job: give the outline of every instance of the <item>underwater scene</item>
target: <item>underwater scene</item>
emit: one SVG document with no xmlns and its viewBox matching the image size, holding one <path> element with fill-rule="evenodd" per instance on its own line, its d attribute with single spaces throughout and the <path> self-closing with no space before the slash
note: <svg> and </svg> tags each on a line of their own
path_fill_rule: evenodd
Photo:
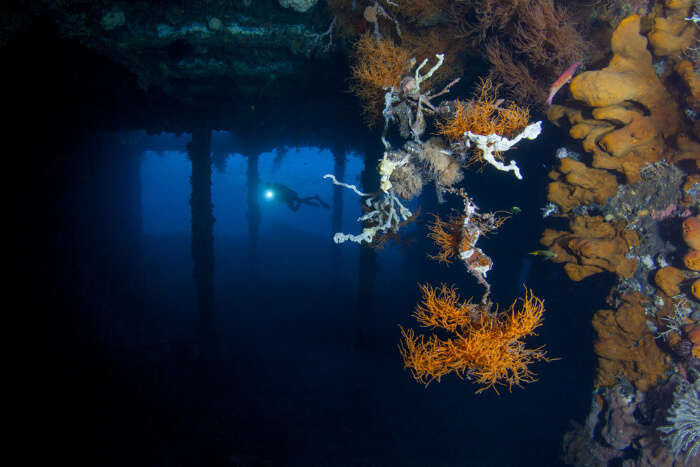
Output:
<svg viewBox="0 0 700 467">
<path fill-rule="evenodd" d="M 0 55 L 4 80 L 6 186 L 10 202 L 8 315 L 18 308 L 19 325 L 6 328 L 12 339 L 10 409 L 19 411 L 9 444 L 26 465 L 91 466 L 676 466 L 700 465 L 700 0 L 661 0 L 6 0 L 0 4 Z"/>
</svg>

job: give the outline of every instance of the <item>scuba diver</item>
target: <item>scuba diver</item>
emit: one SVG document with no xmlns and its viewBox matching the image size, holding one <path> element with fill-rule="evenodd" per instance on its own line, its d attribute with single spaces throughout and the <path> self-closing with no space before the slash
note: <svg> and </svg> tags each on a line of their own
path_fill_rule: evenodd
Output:
<svg viewBox="0 0 700 467">
<path fill-rule="evenodd" d="M 318 195 L 304 198 L 300 198 L 296 192 L 284 185 L 277 183 L 264 183 L 264 195 L 266 199 L 286 203 L 289 208 L 293 211 L 296 212 L 303 203 L 312 206 L 322 206 L 326 208 L 331 208 L 328 204 L 322 201 Z"/>
</svg>

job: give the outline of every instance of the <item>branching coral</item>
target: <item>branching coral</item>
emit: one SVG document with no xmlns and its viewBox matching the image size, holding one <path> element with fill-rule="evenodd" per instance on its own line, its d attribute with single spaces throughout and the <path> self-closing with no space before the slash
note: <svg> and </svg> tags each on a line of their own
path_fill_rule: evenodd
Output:
<svg viewBox="0 0 700 467">
<path fill-rule="evenodd" d="M 409 51 L 395 44 L 389 39 L 378 39 L 370 34 L 364 34 L 355 42 L 354 55 L 354 63 L 351 70 L 352 74 L 351 89 L 362 101 L 364 105 L 365 116 L 370 123 L 376 122 L 380 115 L 382 99 L 387 90 L 393 87 L 398 88 L 411 56 Z"/>
<path fill-rule="evenodd" d="M 497 88 L 490 79 L 483 79 L 479 84 L 477 94 L 474 99 L 466 103 L 459 101 L 454 101 L 455 109 L 454 114 L 444 121 L 438 123 L 438 132 L 453 141 L 461 140 L 467 131 L 481 135 L 497 134 L 511 138 L 529 124 L 530 115 L 527 107 L 520 106 L 512 102 L 506 107 L 502 106 L 504 100 L 498 98 Z"/>
<path fill-rule="evenodd" d="M 452 259 L 459 258 L 465 265 L 469 273 L 477 279 L 485 288 L 485 293 L 481 301 L 485 304 L 491 289 L 486 279 L 486 275 L 493 265 L 492 261 L 476 244 L 481 236 L 498 229 L 509 217 L 499 212 L 479 213 L 477 207 L 463 190 L 448 190 L 462 197 L 464 205 L 463 214 L 451 216 L 447 222 L 435 216 L 434 221 L 429 227 L 429 237 L 433 240 L 440 250 L 436 255 L 429 255 L 430 258 L 450 265 Z"/>
<path fill-rule="evenodd" d="M 447 27 L 434 25 L 427 27 L 419 26 L 413 21 L 405 28 L 407 19 L 421 21 L 414 16 L 407 16 L 409 11 L 440 19 L 444 3 L 437 2 L 412 2 L 399 4 L 392 2 L 368 1 L 369 5 L 363 9 L 363 24 L 371 24 L 374 31 L 361 33 L 354 44 L 351 89 L 363 102 L 367 123 L 373 124 L 378 121 L 381 110 L 382 98 L 387 90 L 392 88 L 398 90 L 407 70 L 412 68 L 416 63 L 432 60 L 437 50 L 442 52 L 441 66 L 434 70 L 429 78 L 432 85 L 439 83 L 444 84 L 461 74 L 465 45 Z M 341 11 L 340 5 L 331 5 L 331 9 Z M 341 26 L 343 16 L 350 20 L 347 14 L 341 16 Z"/>
<path fill-rule="evenodd" d="M 460 300 L 455 288 L 442 285 L 438 290 L 429 285 L 421 285 L 422 299 L 413 315 L 423 327 L 442 330 L 452 335 L 444 339 L 435 334 L 427 338 L 415 335 L 413 330 L 401 328 L 403 339 L 400 350 L 406 368 L 410 368 L 415 379 L 426 385 L 435 380 L 439 382 L 443 375 L 454 372 L 461 378 L 473 379 L 483 386 L 478 392 L 501 385 L 511 386 L 535 380 L 529 366 L 533 361 L 548 360 L 542 348 L 528 350 L 522 340 L 540 326 L 544 309 L 542 301 L 526 290 L 525 296 L 512 304 L 508 310 L 500 313 L 489 299 L 490 286 L 485 278 L 493 263 L 476 244 L 480 236 L 497 229 L 508 218 L 498 213 L 478 213 L 477 208 L 463 190 L 446 190 L 460 196 L 464 204 L 463 214 L 451 216 L 447 222 L 436 216 L 429 228 L 429 236 L 441 250 L 431 258 L 448 263 L 457 258 L 463 261 L 468 270 L 486 289 L 480 304 Z"/>
<path fill-rule="evenodd" d="M 452 150 L 461 153 L 468 159 L 467 164 L 490 164 L 502 171 L 513 171 L 518 179 L 523 178 L 517 165 L 513 160 L 507 165 L 503 163 L 502 153 L 508 150 L 522 139 L 535 139 L 541 131 L 540 123 L 529 124 L 530 115 L 528 108 L 513 103 L 503 106 L 505 100 L 497 98 L 497 88 L 490 79 L 484 79 L 479 85 L 475 98 L 468 102 L 456 100 L 442 106 L 443 120 L 437 122 L 438 133 L 447 137 L 452 143 Z"/>
<path fill-rule="evenodd" d="M 451 264 L 452 260 L 459 257 L 462 240 L 462 232 L 464 225 L 464 215 L 452 215 L 447 221 L 443 221 L 439 216 L 434 215 L 433 223 L 428 225 L 429 232 L 428 237 L 433 240 L 440 250 L 436 255 L 429 255 L 430 258 L 446 264 Z"/>
<path fill-rule="evenodd" d="M 458 76 L 462 75 L 466 53 L 467 44 L 453 33 L 450 28 L 439 26 L 424 28 L 417 30 L 408 29 L 402 37 L 401 45 L 406 48 L 412 51 L 413 55 L 419 63 L 424 59 L 433 57 L 435 51 L 444 51 L 445 55 L 445 63 L 436 73 L 434 79 L 432 80 L 434 84 L 448 82 Z"/>
<path fill-rule="evenodd" d="M 588 45 L 576 29 L 574 20 L 566 11 L 551 0 L 481 0 L 473 1 L 459 0 L 452 6 L 453 18 L 464 35 L 473 39 L 492 66 L 491 77 L 504 83 L 518 102 L 540 105 L 544 105 L 549 85 L 569 66 L 582 58 Z"/>
<path fill-rule="evenodd" d="M 328 0 L 327 5 L 337 20 L 339 32 L 347 37 L 356 37 L 370 33 L 375 40 L 388 41 L 407 50 L 419 62 L 432 56 L 436 49 L 445 54 L 445 66 L 436 75 L 434 83 L 445 83 L 461 75 L 469 55 L 480 54 L 491 64 L 490 75 L 494 81 L 504 83 L 509 94 L 522 104 L 544 106 L 549 85 L 571 64 L 582 59 L 588 48 L 588 44 L 579 33 L 574 18 L 557 2 L 550 0 L 409 0 L 403 1 L 381 0 L 359 0 L 351 2 Z"/>
<path fill-rule="evenodd" d="M 374 244 L 384 235 L 396 234 L 401 226 L 415 219 L 415 215 L 401 203 L 393 189 L 381 192 L 381 194 L 360 192 L 355 186 L 340 182 L 331 174 L 326 174 L 323 178 L 329 178 L 335 184 L 352 190 L 360 196 L 366 197 L 363 208 L 365 213 L 357 219 L 364 225 L 361 234 L 346 234 L 341 232 L 335 233 L 333 239 L 334 243 L 343 243 L 349 241 L 360 243 L 365 242 L 369 244 Z"/>
<path fill-rule="evenodd" d="M 401 328 L 403 340 L 399 348 L 406 368 L 410 369 L 415 380 L 426 385 L 433 381 L 440 381 L 443 376 L 454 372 L 461 378 L 473 379 L 476 383 L 483 386 L 477 393 L 490 388 L 497 390 L 496 385 L 505 385 L 509 388 L 537 380 L 529 366 L 536 361 L 549 361 L 543 348 L 527 349 L 522 339 L 534 334 L 535 329 L 541 325 L 544 308 L 543 302 L 528 290 L 523 298 L 517 300 L 505 312 L 491 311 L 491 306 L 461 301 L 455 289 L 444 285 L 439 290 L 427 285 L 421 286 L 422 300 L 413 315 L 423 327 L 449 332 L 452 337 L 442 338 L 434 334 L 426 339 L 423 335 L 415 335 L 413 330 Z"/>
<path fill-rule="evenodd" d="M 429 86 L 445 62 L 445 54 L 439 53 L 418 63 L 414 56 L 410 58 L 381 34 L 380 16 L 395 23 L 397 36 L 404 38 L 392 14 L 376 1 L 365 9 L 365 19 L 374 25 L 374 34 L 363 36 L 356 45 L 356 63 L 353 69 L 353 90 L 372 108 L 383 95 L 384 129 L 381 137 L 386 151 L 376 167 L 380 177 L 379 191 L 365 194 L 354 186 L 340 182 L 332 174 L 324 176 L 366 198 L 363 206 L 365 213 L 358 219 L 363 225 L 362 233 L 355 235 L 335 233 L 334 242 L 352 241 L 377 246 L 386 238 L 397 234 L 399 227 L 415 218 L 398 198 L 410 199 L 417 195 L 425 183 L 433 182 L 441 203 L 443 193 L 457 194 L 463 199 L 464 213 L 445 222 L 436 217 L 430 235 L 442 251 L 434 258 L 446 262 L 458 257 L 486 290 L 479 304 L 461 303 L 454 289 L 442 288 L 438 293 L 428 285 L 423 287 L 424 301 L 416 310 L 416 317 L 424 326 L 435 326 L 456 334 L 457 338 L 444 340 L 434 335 L 427 339 L 402 328 L 403 338 L 401 350 L 405 365 L 412 369 L 417 380 L 427 383 L 455 370 L 460 377 L 472 378 L 487 388 L 502 384 L 510 387 L 535 380 L 528 364 L 547 359 L 542 349 L 527 349 L 521 340 L 541 324 L 543 303 L 527 290 L 525 297 L 503 312 L 489 300 L 490 286 L 485 278 L 493 262 L 476 244 L 481 236 L 498 228 L 507 217 L 496 213 L 481 213 L 464 191 L 453 187 L 462 179 L 462 168 L 471 153 L 502 171 L 513 171 L 518 179 L 522 178 L 516 162 L 503 163 L 500 154 L 508 150 L 523 138 L 534 139 L 541 133 L 541 122 L 529 124 L 529 110 L 513 104 L 504 107 L 496 95 L 496 88 L 490 80 L 482 81 L 477 99 L 463 107 L 451 108 L 449 104 L 434 104 L 433 100 L 446 93 L 459 79 L 454 80 L 435 93 Z M 442 134 L 453 140 L 447 147 L 444 138 L 436 137 L 423 141 L 423 135 L 429 127 L 427 119 L 439 114 L 444 120 Z M 398 133 L 406 140 L 400 148 L 394 148 L 389 141 L 388 130 L 392 122 L 398 125 Z"/>
<path fill-rule="evenodd" d="M 427 84 L 444 64 L 444 54 L 435 54 L 435 63 L 428 68 L 428 58 L 417 64 L 414 58 L 403 61 L 407 57 L 376 36 L 367 35 L 358 41 L 357 49 L 359 61 L 353 69 L 356 92 L 370 99 L 375 92 L 383 93 L 384 107 L 382 111 L 384 126 L 382 141 L 386 150 L 377 167 L 381 177 L 379 193 L 362 193 L 353 186 L 342 183 L 327 175 L 335 183 L 352 189 L 362 196 L 366 196 L 365 206 L 371 210 L 358 219 L 366 224 L 360 235 L 335 234 L 334 239 L 337 243 L 351 241 L 373 243 L 376 233 L 395 233 L 412 215 L 401 203 L 399 198 L 410 199 L 418 194 L 424 184 L 433 181 L 440 200 L 443 192 L 462 180 L 461 169 L 469 154 L 479 154 L 480 159 L 503 171 L 512 171 L 519 180 L 522 176 L 515 161 L 504 164 L 499 154 L 510 149 L 522 139 L 534 139 L 541 133 L 541 121 L 526 126 L 512 139 L 508 139 L 509 135 L 528 123 L 529 111 L 516 105 L 501 109 L 491 81 L 482 82 L 479 97 L 475 102 L 474 125 L 469 127 L 448 149 L 440 138 L 432 138 L 425 142 L 421 139 L 427 127 L 427 118 L 439 114 L 455 126 L 459 126 L 448 105 L 435 105 L 432 101 L 447 92 L 458 80 L 454 80 L 437 93 L 430 90 Z M 491 267 L 491 260 L 475 248 L 470 271 L 483 282 L 483 276 Z M 386 137 L 391 122 L 398 124 L 400 135 L 407 140 L 401 149 L 394 149 Z M 371 56 L 374 51 L 385 58 Z"/>
<path fill-rule="evenodd" d="M 439 195 L 444 184 L 453 184 L 461 180 L 459 164 L 451 158 L 453 152 L 440 149 L 435 141 L 423 143 L 420 139 L 426 127 L 425 114 L 434 113 L 435 109 L 430 100 L 445 93 L 453 83 L 448 85 L 440 92 L 433 94 L 423 91 L 422 87 L 442 65 L 445 56 L 436 53 L 436 63 L 426 71 L 422 70 L 427 65 L 427 59 L 416 66 L 414 59 L 409 61 L 407 67 L 400 71 L 394 71 L 398 76 L 399 85 L 392 84 L 384 90 L 384 132 L 382 139 L 386 150 L 377 167 L 380 177 L 380 190 L 374 193 L 363 193 L 354 186 L 339 181 L 331 174 L 323 175 L 335 184 L 351 189 L 359 195 L 365 197 L 365 214 L 357 219 L 364 224 L 362 234 L 352 235 L 339 232 L 334 235 L 334 242 L 341 243 L 348 241 L 376 245 L 375 239 L 385 235 L 395 235 L 401 226 L 415 218 L 411 212 L 401 203 L 399 196 L 404 196 L 409 199 L 419 193 L 422 185 L 434 179 Z M 385 137 L 391 122 L 399 122 L 401 135 L 407 138 L 411 136 L 414 141 L 407 141 L 402 149 L 393 149 Z M 424 163 L 427 158 L 428 164 Z"/>
<path fill-rule="evenodd" d="M 455 25 L 447 19 L 452 1 L 444 0 L 408 0 L 404 1 L 382 0 L 358 0 L 350 2 L 346 0 L 327 0 L 327 4 L 332 14 L 337 20 L 339 32 L 352 42 L 364 34 L 370 34 L 377 40 L 388 41 L 404 49 L 409 50 L 418 63 L 425 59 L 432 59 L 436 50 L 445 54 L 445 66 L 438 70 L 433 81 L 433 85 L 444 84 L 462 74 L 467 56 L 464 52 L 469 45 L 455 33 Z"/>
</svg>

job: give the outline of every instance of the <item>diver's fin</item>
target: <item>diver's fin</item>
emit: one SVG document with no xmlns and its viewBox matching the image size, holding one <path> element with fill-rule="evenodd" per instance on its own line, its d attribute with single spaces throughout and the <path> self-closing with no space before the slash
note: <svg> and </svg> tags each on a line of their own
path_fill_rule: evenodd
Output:
<svg viewBox="0 0 700 467">
<path fill-rule="evenodd" d="M 319 205 L 312 202 L 312 201 L 316 201 L 326 208 L 331 208 L 328 204 L 321 200 L 319 196 L 315 195 L 310 197 L 304 198 L 301 201 L 302 203 L 313 206 L 319 206 Z"/>
</svg>

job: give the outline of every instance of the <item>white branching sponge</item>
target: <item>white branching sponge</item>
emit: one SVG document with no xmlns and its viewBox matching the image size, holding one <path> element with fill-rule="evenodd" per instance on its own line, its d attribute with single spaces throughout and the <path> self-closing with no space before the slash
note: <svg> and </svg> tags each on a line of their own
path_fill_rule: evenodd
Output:
<svg viewBox="0 0 700 467">
<path fill-rule="evenodd" d="M 521 133 L 511 140 L 503 136 L 497 134 L 483 135 L 477 134 L 467 131 L 464 135 L 469 142 L 474 143 L 476 147 L 482 151 L 484 160 L 501 171 L 513 171 L 517 179 L 523 179 L 516 162 L 512 160 L 507 165 L 496 159 L 495 153 L 501 153 L 510 149 L 523 138 L 533 140 L 537 138 L 541 132 L 541 120 L 526 127 Z"/>
<path fill-rule="evenodd" d="M 356 220 L 362 224 L 366 224 L 360 234 L 348 234 L 340 232 L 335 233 L 333 239 L 336 244 L 348 241 L 371 244 L 374 240 L 376 235 L 388 232 L 397 232 L 402 222 L 409 220 L 413 213 L 404 206 L 396 195 L 390 183 L 386 190 L 382 189 L 379 193 L 362 193 L 356 186 L 340 182 L 331 174 L 325 174 L 323 178 L 330 179 L 334 184 L 350 189 L 361 197 L 367 197 L 364 201 L 367 212 Z M 391 173 L 390 171 L 387 176 L 387 180 Z"/>
</svg>

